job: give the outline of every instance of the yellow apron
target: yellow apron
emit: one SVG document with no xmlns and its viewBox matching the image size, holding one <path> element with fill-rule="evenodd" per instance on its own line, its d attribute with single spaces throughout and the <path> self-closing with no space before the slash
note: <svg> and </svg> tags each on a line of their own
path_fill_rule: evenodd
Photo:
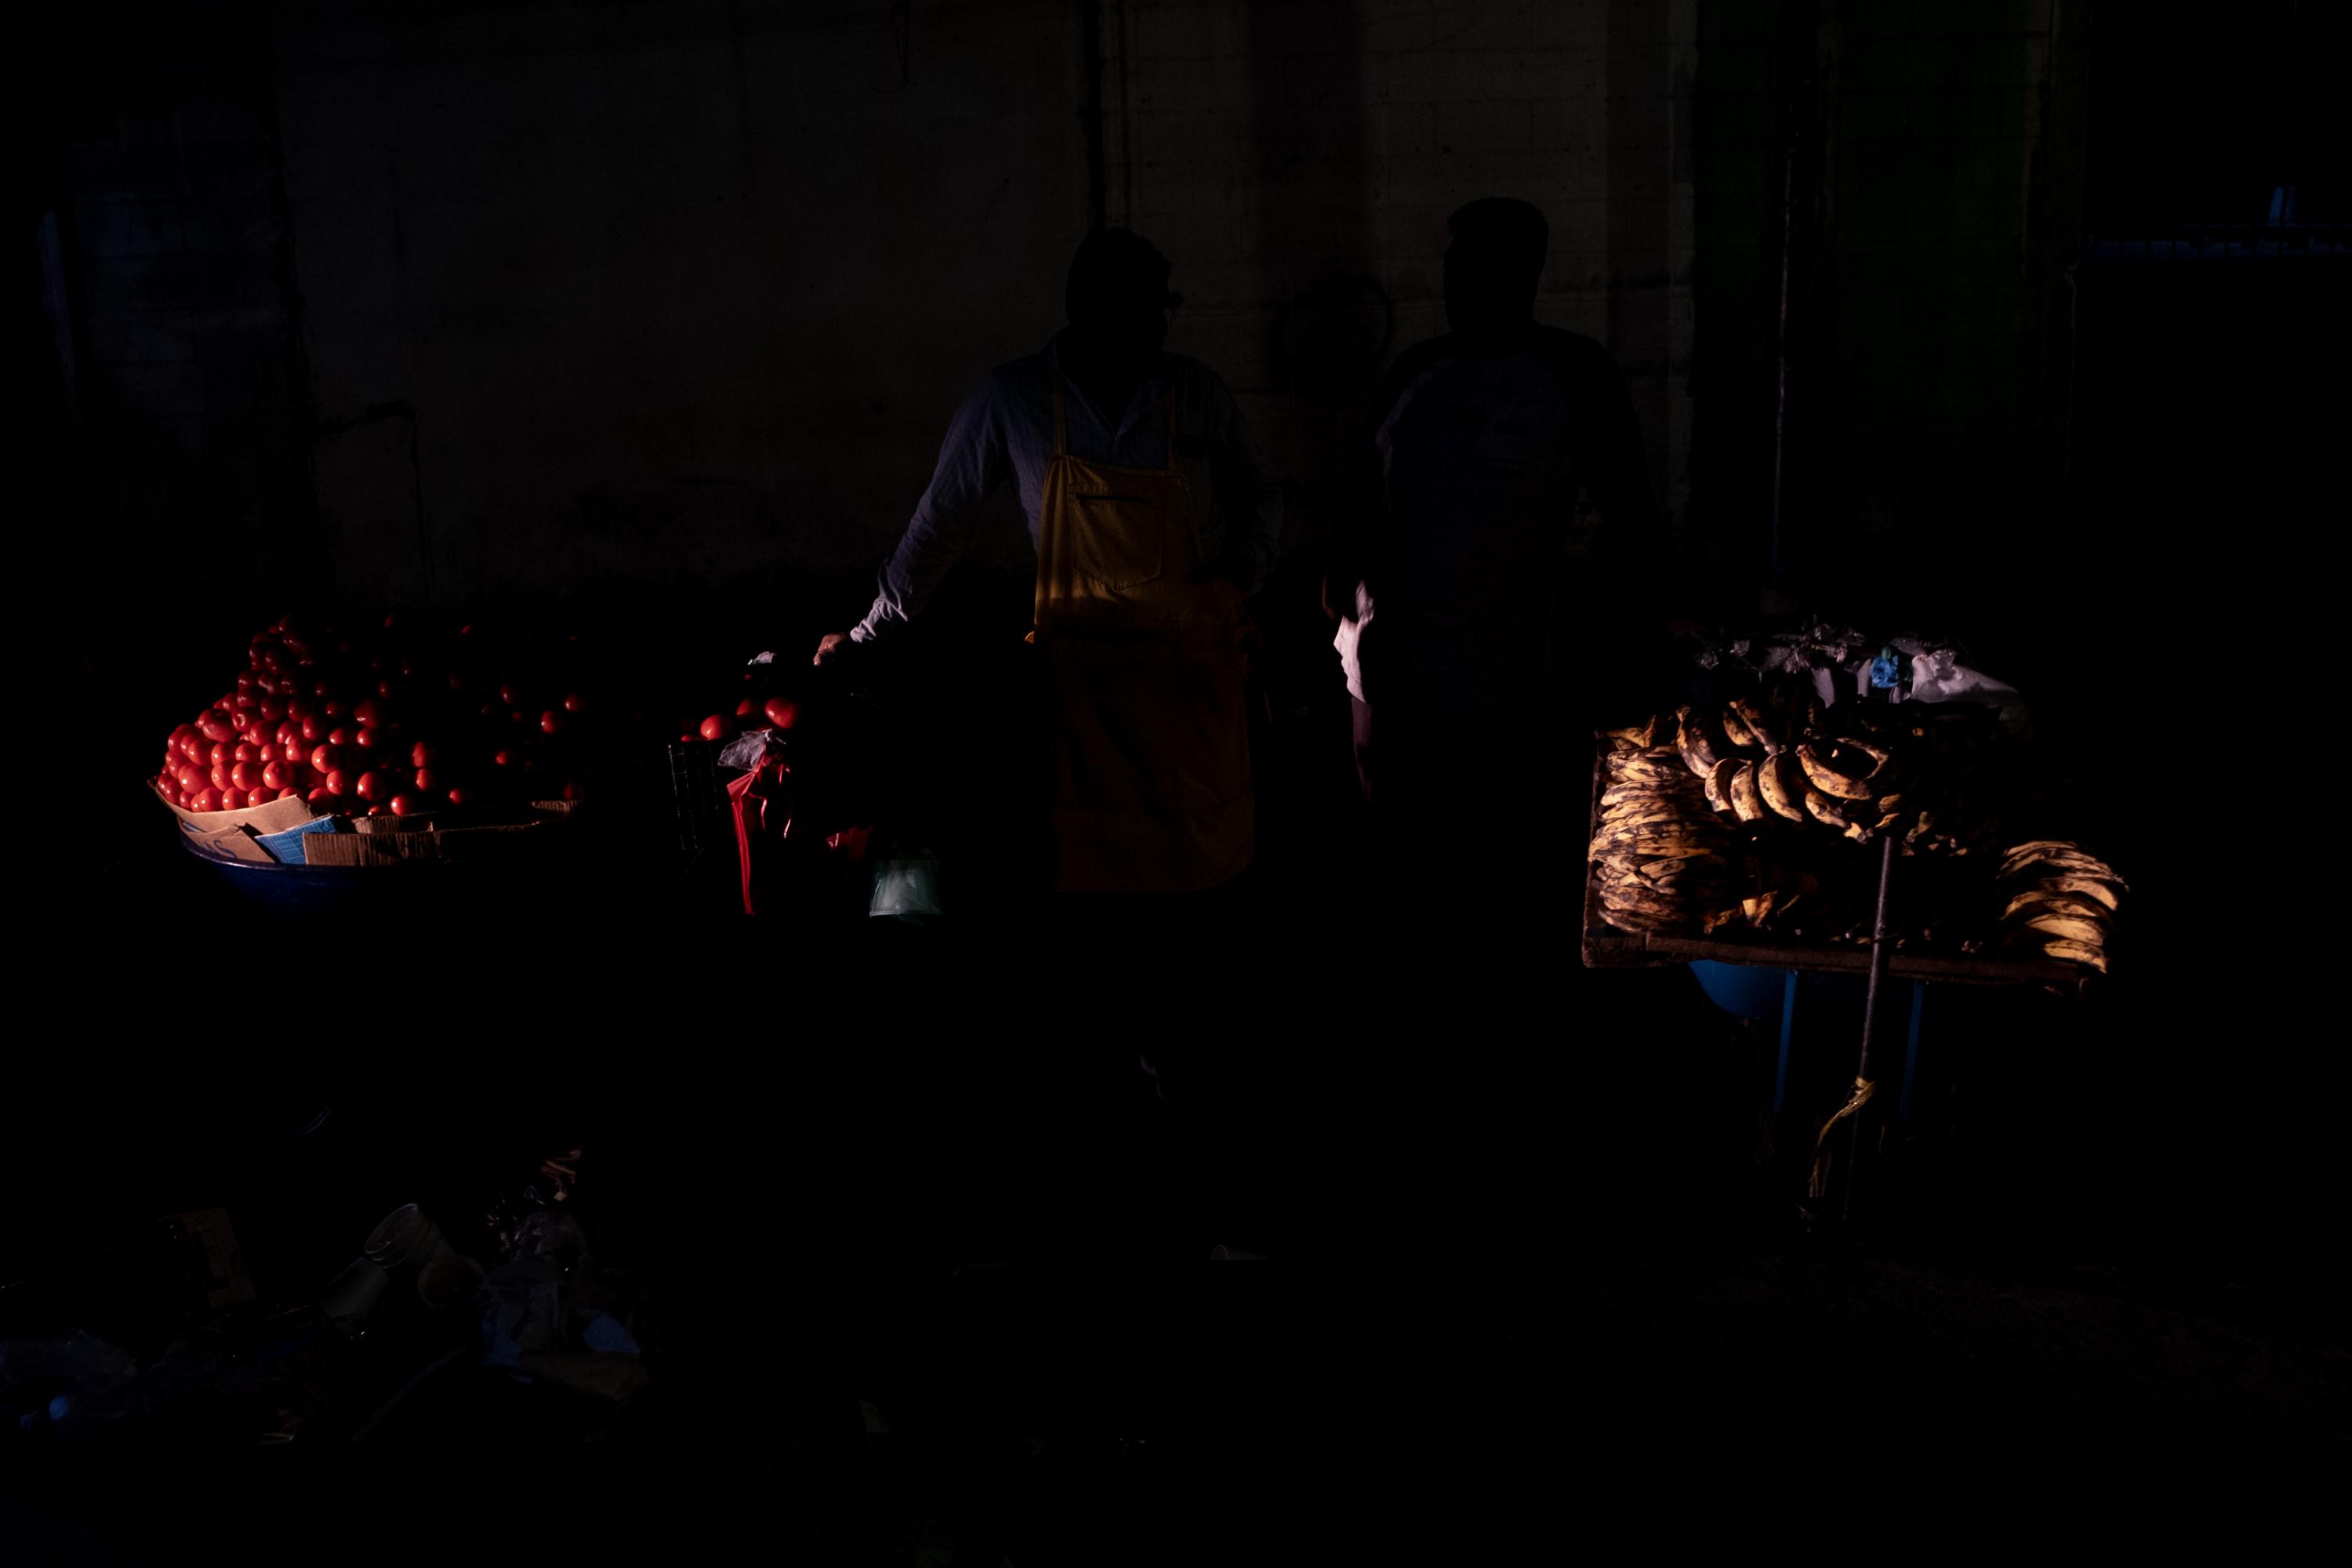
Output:
<svg viewBox="0 0 2352 1568">
<path fill-rule="evenodd" d="M 1168 400 L 1169 461 L 1164 468 L 1122 468 L 1085 460 L 1066 451 L 1065 380 L 1057 376 L 1054 395 L 1055 449 L 1043 481 L 1034 637 L 1043 658 L 1055 749 L 1050 808 L 1055 889 L 1069 892 L 1173 893 L 1207 889 L 1237 875 L 1250 864 L 1255 823 L 1246 723 L 1242 593 L 1223 580 L 1202 581 L 1201 498 L 1208 492 L 1205 471 L 1188 478 L 1176 458 L 1174 391 Z"/>
</svg>

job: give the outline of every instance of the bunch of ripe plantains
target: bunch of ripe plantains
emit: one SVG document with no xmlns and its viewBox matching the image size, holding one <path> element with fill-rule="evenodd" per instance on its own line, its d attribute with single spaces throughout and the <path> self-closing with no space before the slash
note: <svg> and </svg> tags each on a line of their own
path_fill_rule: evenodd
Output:
<svg viewBox="0 0 2352 1568">
<path fill-rule="evenodd" d="M 2106 973 L 2113 926 L 2125 882 L 2109 864 L 2069 840 L 2032 840 L 2011 848 L 2000 866 L 2000 883 L 2006 900 L 2001 917 L 2004 942 Z"/>
<path fill-rule="evenodd" d="M 1788 679 L 1706 709 L 1687 706 L 1629 728 L 1606 731 L 1602 792 L 1590 850 L 1600 903 L 1610 924 L 1632 932 L 1690 934 L 1735 927 L 1840 942 L 1867 937 L 1881 842 L 1893 836 L 1902 854 L 1926 862 L 1906 877 L 1903 940 L 1959 934 L 1971 951 L 1986 923 L 1983 873 L 1950 874 L 1992 859 L 2004 808 L 2015 801 L 1999 725 L 1991 711 L 1976 704 L 1822 704 L 1805 683 Z M 2095 895 L 2080 888 L 2035 885 L 2004 918 L 2012 944 L 2023 930 L 2044 953 L 2103 968 L 2105 920 L 2084 907 Z M 2110 869 L 2014 858 L 2024 852 L 2091 859 L 2071 845 L 2027 844 L 2005 858 L 2004 872 L 2040 868 L 2053 879 L 2094 880 L 2109 894 L 2122 886 Z"/>
</svg>

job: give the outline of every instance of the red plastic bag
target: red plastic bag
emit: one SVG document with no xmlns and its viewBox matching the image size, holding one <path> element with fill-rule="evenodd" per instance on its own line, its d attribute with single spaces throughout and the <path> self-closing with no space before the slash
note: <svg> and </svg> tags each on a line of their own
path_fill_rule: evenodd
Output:
<svg viewBox="0 0 2352 1568">
<path fill-rule="evenodd" d="M 806 829 L 795 835 L 796 794 L 791 771 L 782 761 L 771 759 L 727 784 L 739 847 L 744 908 L 749 914 L 782 912 L 792 897 L 791 878 L 797 872 L 806 882 L 816 883 L 833 876 L 841 866 L 862 863 L 868 850 L 872 826 L 846 828 L 813 844 Z"/>
<path fill-rule="evenodd" d="M 781 866 L 782 847 L 790 837 L 793 802 L 790 773 L 781 762 L 769 760 L 727 784 L 739 847 L 743 903 L 747 913 L 761 914 L 772 901 L 771 889 Z"/>
</svg>

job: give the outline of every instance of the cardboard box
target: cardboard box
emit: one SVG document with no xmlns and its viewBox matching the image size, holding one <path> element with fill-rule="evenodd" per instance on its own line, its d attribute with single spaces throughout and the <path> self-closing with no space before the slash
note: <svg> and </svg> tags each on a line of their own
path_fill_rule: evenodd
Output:
<svg viewBox="0 0 2352 1568">
<path fill-rule="evenodd" d="M 378 866 L 427 860 L 461 860 L 502 853 L 520 847 L 518 839 L 541 830 L 545 824 L 526 822 L 450 828 L 425 827 L 402 831 L 380 831 L 313 835 L 304 842 L 306 863 L 314 866 Z"/>
<path fill-rule="evenodd" d="M 270 835 L 300 826 L 320 815 L 306 800 L 299 797 L 277 799 L 257 807 L 198 814 L 173 805 L 151 779 L 148 784 L 158 800 L 180 820 L 201 834 L 215 833 L 231 828 L 250 826 L 257 835 Z"/>
</svg>

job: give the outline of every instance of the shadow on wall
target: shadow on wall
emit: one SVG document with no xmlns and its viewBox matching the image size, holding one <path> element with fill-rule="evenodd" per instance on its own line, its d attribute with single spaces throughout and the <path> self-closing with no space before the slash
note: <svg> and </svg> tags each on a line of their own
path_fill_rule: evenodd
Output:
<svg viewBox="0 0 2352 1568">
<path fill-rule="evenodd" d="M 1267 391 L 1275 399 L 1259 433 L 1277 472 L 1286 477 L 1285 557 L 1292 562 L 1316 558 L 1330 526 L 1319 501 L 1340 458 L 1349 429 L 1393 344 L 1396 317 L 1388 292 L 1367 268 L 1377 253 L 1372 210 L 1371 133 L 1360 5 L 1247 7 L 1255 210 L 1250 258 L 1263 269 L 1263 297 L 1269 302 Z"/>
</svg>

